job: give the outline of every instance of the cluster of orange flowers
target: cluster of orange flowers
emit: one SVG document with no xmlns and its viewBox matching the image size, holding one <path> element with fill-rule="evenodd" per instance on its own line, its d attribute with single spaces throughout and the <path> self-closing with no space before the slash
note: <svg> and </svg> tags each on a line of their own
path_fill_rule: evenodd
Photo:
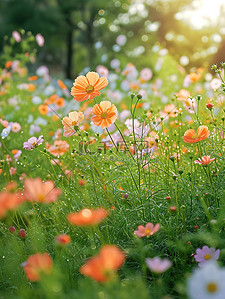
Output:
<svg viewBox="0 0 225 299">
<path fill-rule="evenodd" d="M 80 271 L 84 276 L 88 276 L 95 280 L 99 282 L 105 282 L 113 278 L 116 270 L 120 268 L 123 264 L 126 256 L 124 252 L 120 250 L 117 246 L 111 245 L 106 245 L 101 248 L 99 253 L 88 260 L 80 269 Z M 30 281 L 36 281 L 40 280 L 42 275 L 47 275 L 51 274 L 53 264 L 51 259 L 48 253 L 36 253 L 28 258 L 27 261 L 22 264 L 24 268 L 25 273 L 27 277 Z M 84 209 L 78 212 L 72 213 L 68 215 L 68 219 L 73 225 L 80 226 L 90 226 L 99 224 L 108 214 L 106 210 L 102 208 L 94 209 Z M 61 245 L 65 245 L 71 242 L 71 240 L 69 236 L 65 234 L 60 235 L 56 236 L 56 242 Z"/>
<path fill-rule="evenodd" d="M 52 95 L 44 101 L 44 104 L 41 104 L 38 108 L 39 112 L 43 115 L 46 115 L 49 111 L 48 105 L 55 104 L 56 106 L 61 108 L 65 106 L 65 102 L 64 98 L 57 96 L 59 95 L 53 94 L 55 95 Z"/>
<path fill-rule="evenodd" d="M 53 181 L 49 181 L 43 182 L 40 178 L 32 179 L 27 178 L 24 183 L 24 196 L 17 192 L 12 192 L 12 188 L 7 186 L 6 191 L 0 192 L 0 217 L 3 217 L 7 211 L 15 208 L 24 201 L 34 201 L 40 203 L 51 203 L 56 201 L 61 193 L 61 189 L 55 188 Z M 99 282 L 105 282 L 113 278 L 116 270 L 122 266 L 126 257 L 125 253 L 116 246 L 112 245 L 105 245 L 100 249 L 99 253 L 88 260 L 80 269 L 81 273 Z M 99 78 L 98 74 L 94 72 L 90 72 L 85 76 L 79 76 L 75 81 L 71 90 L 71 93 L 76 101 L 80 102 L 93 99 L 95 96 L 99 96 L 102 89 L 107 86 L 108 82 L 106 77 Z M 37 253 L 30 256 L 23 265 L 27 278 L 31 281 L 37 281 L 41 279 L 42 274 L 50 275 L 52 270 L 53 265 L 52 260 L 48 253 Z M 80 211 L 71 213 L 66 217 L 72 225 L 82 227 L 99 225 L 109 214 L 104 208 L 100 207 L 96 209 L 85 208 Z M 117 120 L 117 108 L 110 101 L 101 101 L 100 104 L 95 104 L 92 110 L 92 122 L 103 129 L 112 125 Z M 64 137 L 72 136 L 85 117 L 82 111 L 78 112 L 74 111 L 67 116 L 63 118 L 62 123 L 64 127 Z M 207 126 L 201 125 L 196 131 L 192 129 L 187 130 L 183 137 L 184 142 L 189 143 L 196 143 L 206 139 L 211 134 Z M 144 225 L 139 225 L 133 234 L 140 238 L 151 236 L 159 231 L 160 227 L 159 222 L 155 225 L 151 222 Z M 47 143 L 46 148 L 52 155 L 57 156 L 62 155 L 69 150 L 69 145 L 66 141 L 56 140 L 53 145 Z M 52 94 L 45 102 L 44 105 L 39 106 L 39 110 L 43 115 L 48 113 L 48 104 L 55 104 L 60 107 L 64 107 L 64 99 Z M 71 242 L 70 237 L 66 234 L 60 234 L 54 238 L 58 244 L 65 245 Z M 175 117 L 178 112 L 175 106 L 172 104 L 165 107 L 163 113 L 170 117 Z M 207 165 L 213 161 L 209 156 L 204 156 L 195 162 L 203 165 Z M 181 90 L 177 95 L 178 99 L 183 101 L 191 95 L 185 90 Z M 196 74 L 189 74 L 191 81 L 199 80 L 201 76 L 201 71 Z M 157 146 L 155 139 L 157 135 L 148 138 L 151 144 Z M 62 81 L 58 79 L 58 84 L 63 89 L 67 89 Z"/>
<path fill-rule="evenodd" d="M 79 76 L 75 81 L 71 90 L 71 93 L 76 101 L 81 102 L 89 99 L 91 100 L 96 96 L 100 95 L 100 90 L 101 90 L 108 85 L 108 81 L 106 77 L 99 78 L 99 75 L 95 72 L 90 72 L 85 76 Z M 91 118 L 94 125 L 99 126 L 102 128 L 107 128 L 113 123 L 114 123 L 117 118 L 117 109 L 114 104 L 108 101 L 103 101 L 99 104 L 95 104 L 91 112 L 95 115 Z M 64 126 L 64 136 L 68 137 L 72 135 L 74 131 L 73 127 L 79 125 L 81 121 L 81 117 L 79 117 L 81 112 L 77 112 L 75 111 L 71 113 L 75 113 L 73 119 L 69 114 L 69 118 L 65 117 L 62 122 Z"/>
<path fill-rule="evenodd" d="M 120 268 L 123 264 L 125 260 L 125 253 L 116 246 L 112 245 L 104 245 L 100 250 L 99 254 L 89 259 L 86 264 L 85 264 L 80 268 L 80 272 L 85 276 L 88 276 L 95 280 L 99 282 L 105 282 L 113 278 L 116 270 Z M 37 253 L 28 257 L 27 261 L 22 264 L 24 268 L 25 273 L 28 279 L 33 282 L 41 279 L 43 274 L 46 275 L 50 275 L 52 271 L 52 267 L 53 265 L 52 260 L 48 253 Z"/>
</svg>

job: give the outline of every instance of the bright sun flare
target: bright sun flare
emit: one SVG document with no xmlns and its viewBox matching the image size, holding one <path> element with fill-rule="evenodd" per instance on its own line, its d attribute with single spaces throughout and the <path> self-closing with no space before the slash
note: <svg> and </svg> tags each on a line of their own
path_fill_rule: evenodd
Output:
<svg viewBox="0 0 225 299">
<path fill-rule="evenodd" d="M 181 20 L 182 19 L 189 23 L 190 24 L 196 29 L 201 29 L 208 26 L 217 24 L 218 19 L 223 4 L 224 8 L 225 6 L 225 0 L 194 0 L 192 4 L 192 9 L 187 10 L 180 12 L 176 15 L 176 18 Z"/>
</svg>

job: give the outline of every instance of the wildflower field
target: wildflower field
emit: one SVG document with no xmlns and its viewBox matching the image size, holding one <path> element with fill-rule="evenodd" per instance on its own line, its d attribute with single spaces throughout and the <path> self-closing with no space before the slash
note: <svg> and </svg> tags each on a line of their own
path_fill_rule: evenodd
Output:
<svg viewBox="0 0 225 299">
<path fill-rule="evenodd" d="M 45 65 L 29 68 L 35 61 L 35 53 L 31 49 L 21 54 L 5 52 L 1 55 L 0 84 L 0 281 L 0 298 L 14 299 L 31 298 L 128 299 L 162 298 L 225 299 L 225 234 L 224 230 L 225 222 L 225 159 L 224 155 L 225 87 L 224 75 L 225 63 L 213 65 L 211 69 L 196 67 L 187 72 L 164 48 L 155 46 L 152 51 L 154 63 L 151 68 L 147 65 L 141 68 L 131 60 L 123 66 L 117 58 L 112 59 L 109 69 L 101 65 L 80 74 L 72 80 L 52 76 Z M 30 37 L 21 37 L 19 32 L 14 32 L 14 42 L 28 43 Z M 40 47 L 45 41 L 40 34 L 36 39 Z"/>
</svg>

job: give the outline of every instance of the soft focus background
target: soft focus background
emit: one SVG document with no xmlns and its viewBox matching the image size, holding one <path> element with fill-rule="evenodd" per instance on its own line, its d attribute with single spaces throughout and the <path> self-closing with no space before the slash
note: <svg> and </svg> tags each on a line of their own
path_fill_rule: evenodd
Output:
<svg viewBox="0 0 225 299">
<path fill-rule="evenodd" d="M 104 65 L 110 69 L 113 59 L 118 58 L 123 68 L 130 61 L 140 68 L 154 66 L 154 53 L 162 49 L 187 70 L 196 67 L 210 68 L 213 63 L 218 63 L 225 60 L 225 0 L 121 0 L 19 0 L 0 0 L 0 52 L 8 43 L 14 29 L 21 33 L 31 31 L 34 36 L 39 33 L 45 37 L 45 45 L 38 50 L 36 65 L 31 66 L 31 70 L 42 63 L 50 68 L 51 73 L 72 79 L 83 70 L 95 70 L 97 65 Z M 17 53 L 25 49 L 20 49 L 21 44 L 15 43 L 13 50 Z"/>
</svg>

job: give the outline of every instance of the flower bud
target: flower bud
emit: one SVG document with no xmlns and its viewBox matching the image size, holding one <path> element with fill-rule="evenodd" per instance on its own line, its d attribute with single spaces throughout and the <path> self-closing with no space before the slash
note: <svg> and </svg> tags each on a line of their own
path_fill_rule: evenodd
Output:
<svg viewBox="0 0 225 299">
<path fill-rule="evenodd" d="M 55 237 L 55 239 L 57 244 L 60 245 L 64 245 L 62 246 L 66 245 L 71 242 L 71 241 L 70 237 L 66 234 L 61 234 Z"/>
<path fill-rule="evenodd" d="M 85 181 L 82 179 L 81 178 L 78 182 L 78 183 L 80 186 L 84 186 L 85 185 Z"/>
<path fill-rule="evenodd" d="M 125 193 L 124 196 L 125 199 L 129 198 L 128 197 L 128 193 Z"/>
<path fill-rule="evenodd" d="M 206 105 L 207 109 L 212 110 L 212 108 L 215 106 L 211 103 L 209 101 Z"/>
<path fill-rule="evenodd" d="M 25 239 L 26 235 L 26 233 L 24 229 L 20 229 L 18 233 L 19 236 L 23 239 Z"/>
<path fill-rule="evenodd" d="M 166 196 L 165 200 L 166 199 L 168 201 L 172 200 L 171 199 L 171 197 L 170 196 Z"/>
<path fill-rule="evenodd" d="M 177 212 L 177 207 L 175 206 L 170 206 L 169 210 L 174 213 Z"/>
<path fill-rule="evenodd" d="M 14 234 L 16 230 L 14 226 L 10 226 L 9 228 L 9 232 L 13 234 Z"/>
</svg>

